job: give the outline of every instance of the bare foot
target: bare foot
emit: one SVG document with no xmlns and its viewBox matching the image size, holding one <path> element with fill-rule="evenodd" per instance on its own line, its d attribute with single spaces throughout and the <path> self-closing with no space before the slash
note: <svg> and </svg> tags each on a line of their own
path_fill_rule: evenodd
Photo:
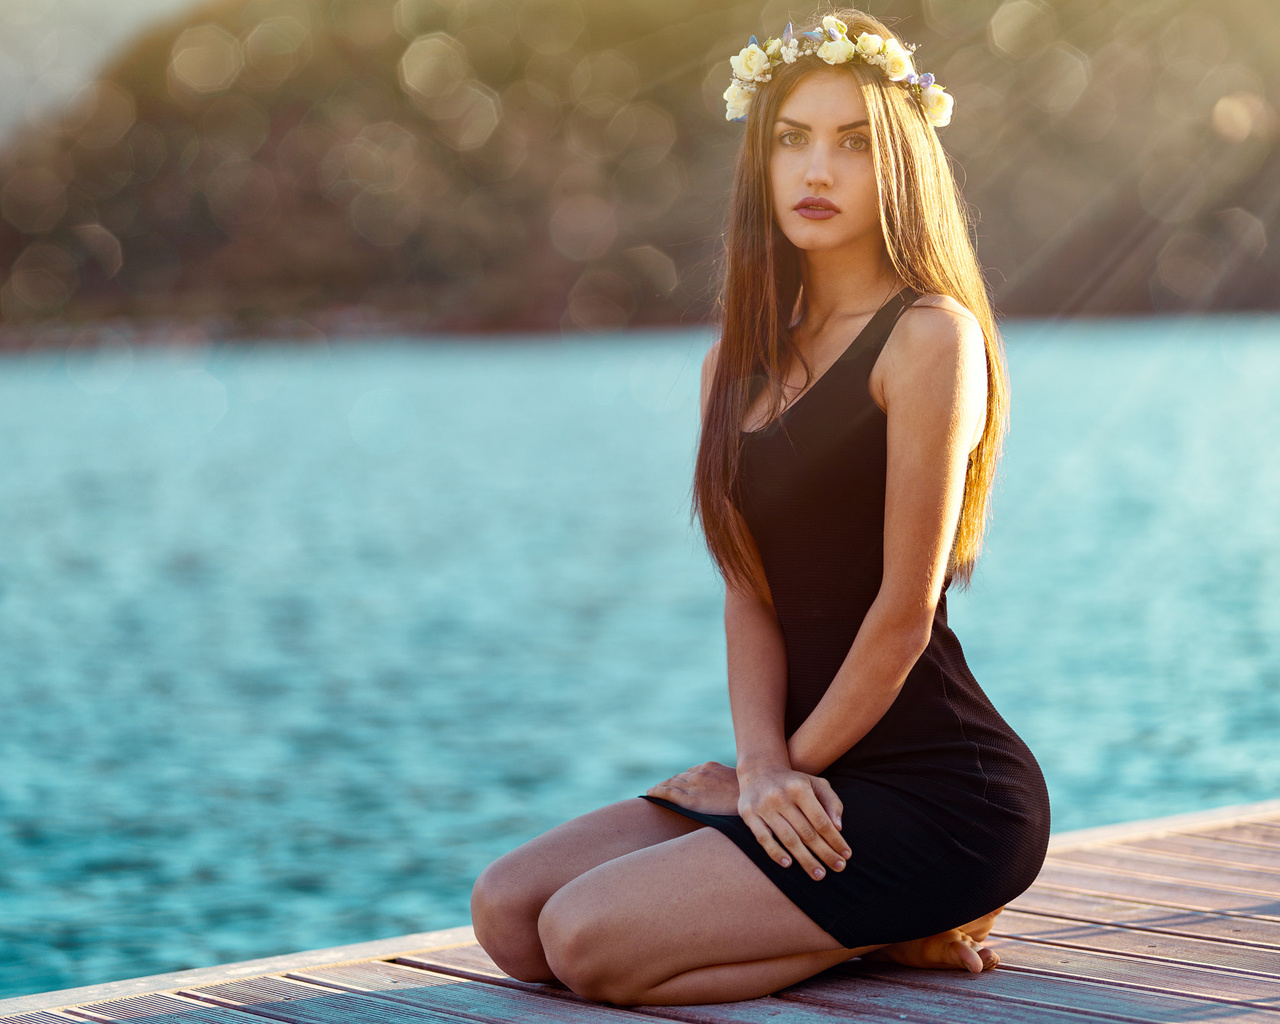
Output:
<svg viewBox="0 0 1280 1024">
<path fill-rule="evenodd" d="M 919 968 L 938 968 L 965 969 L 977 974 L 999 965 L 1000 959 L 995 952 L 982 946 L 982 941 L 989 935 L 997 915 L 1002 911 L 1003 907 L 968 924 L 924 938 L 890 945 L 865 955 L 867 959 L 881 960 Z"/>
<path fill-rule="evenodd" d="M 993 927 L 996 918 L 1005 908 L 1002 906 L 972 922 L 960 926 L 958 930 L 980 942 L 986 939 Z"/>
</svg>

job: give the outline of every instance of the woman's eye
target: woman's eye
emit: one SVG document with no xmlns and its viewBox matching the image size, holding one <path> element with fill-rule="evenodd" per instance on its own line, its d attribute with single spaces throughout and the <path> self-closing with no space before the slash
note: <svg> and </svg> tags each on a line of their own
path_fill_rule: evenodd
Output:
<svg viewBox="0 0 1280 1024">
<path fill-rule="evenodd" d="M 795 130 L 788 130 L 781 133 L 778 138 L 783 145 L 795 145 L 802 141 L 802 136 L 800 132 Z"/>
<path fill-rule="evenodd" d="M 860 151 L 869 148 L 869 141 L 864 135 L 853 135 L 846 138 L 845 143 L 849 148 Z"/>
</svg>

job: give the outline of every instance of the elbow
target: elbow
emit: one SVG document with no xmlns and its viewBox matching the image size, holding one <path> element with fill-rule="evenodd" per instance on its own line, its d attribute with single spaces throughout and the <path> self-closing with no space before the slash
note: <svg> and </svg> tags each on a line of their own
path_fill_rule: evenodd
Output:
<svg viewBox="0 0 1280 1024">
<path fill-rule="evenodd" d="M 927 648 L 932 634 L 933 618 L 932 609 L 909 608 L 885 609 L 881 622 L 884 641 L 893 649 L 900 651 L 909 664 L 914 664 Z"/>
</svg>

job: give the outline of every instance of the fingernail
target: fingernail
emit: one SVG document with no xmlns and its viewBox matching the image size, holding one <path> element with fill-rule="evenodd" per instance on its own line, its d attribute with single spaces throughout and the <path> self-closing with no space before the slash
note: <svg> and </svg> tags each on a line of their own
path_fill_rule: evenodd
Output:
<svg viewBox="0 0 1280 1024">
<path fill-rule="evenodd" d="M 845 865 L 845 861 L 841 860 L 837 860 L 835 864 L 835 870 L 839 871 L 844 869 Z"/>
<path fill-rule="evenodd" d="M 789 867 L 791 863 L 790 858 L 784 857 L 781 861 L 781 866 L 785 867 Z"/>
<path fill-rule="evenodd" d="M 842 857 L 849 858 L 851 855 L 851 850 L 847 848 L 842 852 Z"/>
<path fill-rule="evenodd" d="M 834 823 L 838 829 L 842 828 L 842 820 L 838 817 L 834 818 Z"/>
<path fill-rule="evenodd" d="M 813 875 L 816 879 L 820 879 L 825 875 L 823 869 L 819 867 L 813 870 Z"/>
</svg>

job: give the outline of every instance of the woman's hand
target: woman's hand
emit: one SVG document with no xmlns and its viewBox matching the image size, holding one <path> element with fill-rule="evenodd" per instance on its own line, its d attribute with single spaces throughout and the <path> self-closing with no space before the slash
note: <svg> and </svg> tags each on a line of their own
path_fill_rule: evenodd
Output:
<svg viewBox="0 0 1280 1024">
<path fill-rule="evenodd" d="M 786 868 L 795 860 L 810 877 L 821 879 L 828 869 L 842 871 L 851 852 L 840 832 L 843 804 L 826 779 L 782 766 L 739 772 L 740 796 L 738 802 L 738 812 L 772 859 Z"/>
<path fill-rule="evenodd" d="M 693 767 L 650 788 L 646 795 L 665 799 L 684 808 L 705 813 L 730 815 L 737 812 L 739 797 L 739 784 L 735 769 L 714 760 Z"/>
</svg>

